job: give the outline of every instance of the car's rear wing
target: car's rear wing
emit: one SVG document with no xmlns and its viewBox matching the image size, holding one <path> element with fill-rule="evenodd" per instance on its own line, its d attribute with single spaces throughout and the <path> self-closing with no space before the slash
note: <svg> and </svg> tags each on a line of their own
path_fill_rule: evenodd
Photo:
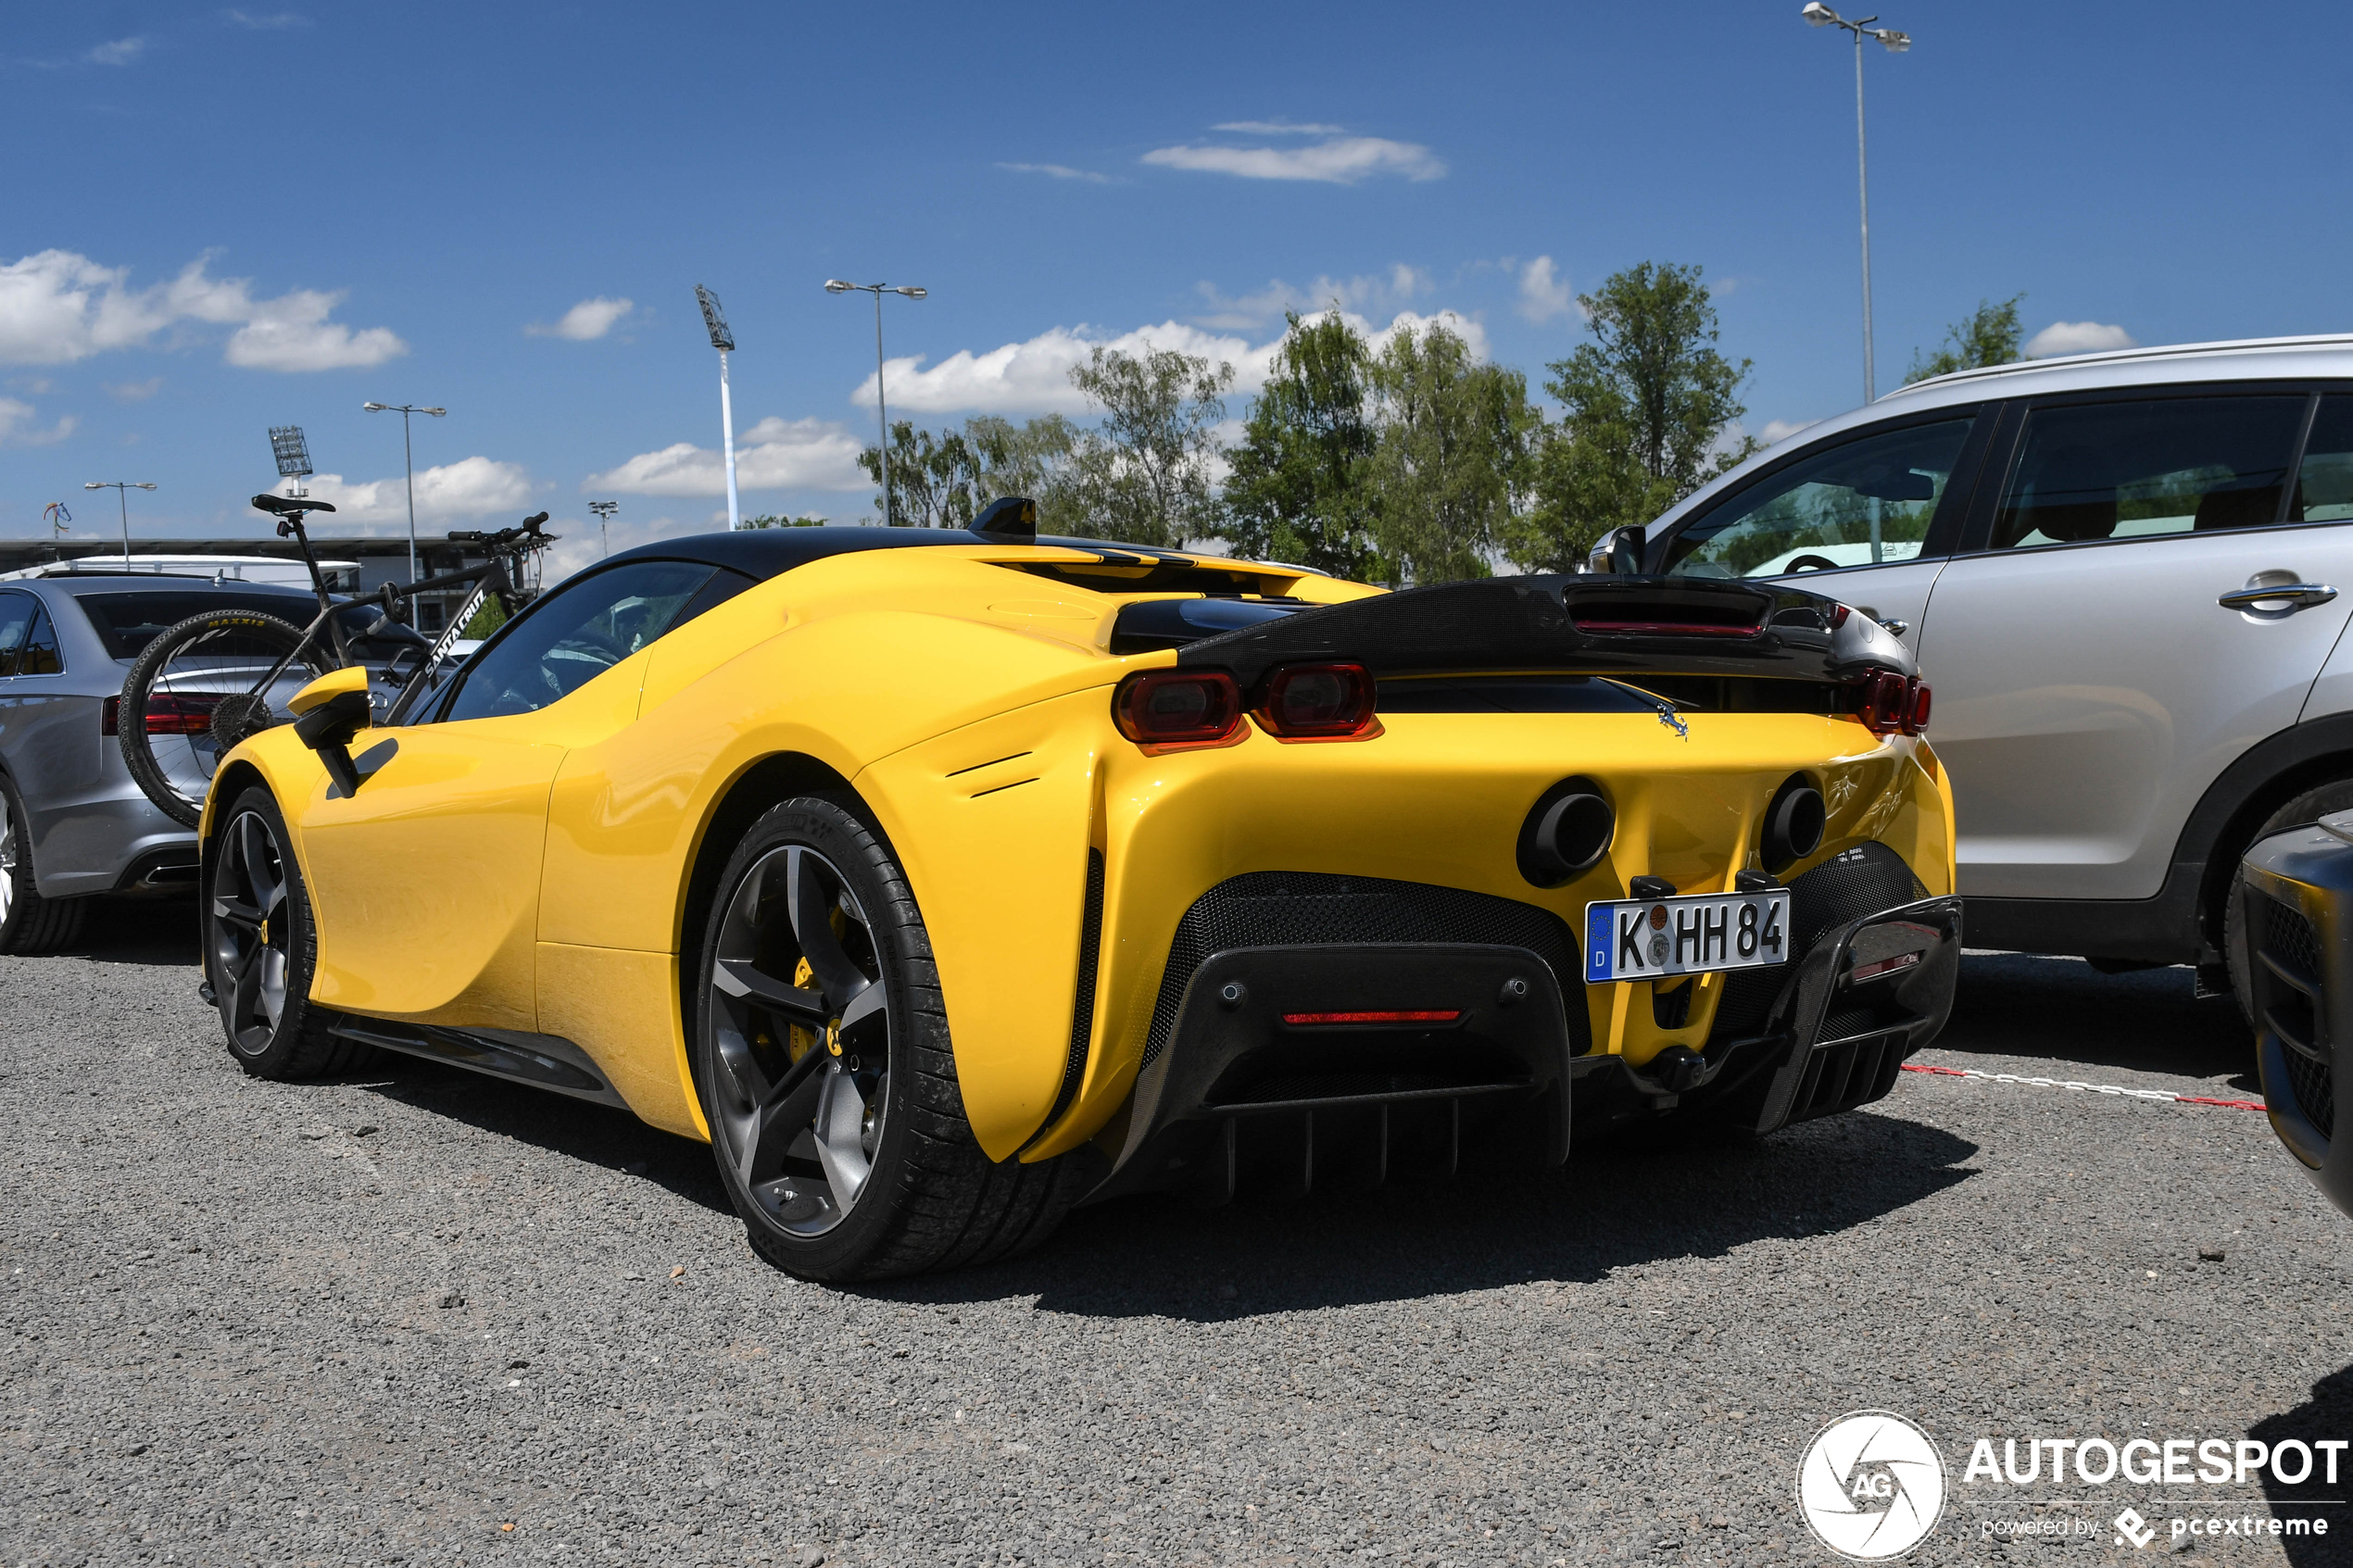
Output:
<svg viewBox="0 0 2353 1568">
<path fill-rule="evenodd" d="M 1228 670 L 1247 690 L 1275 665 L 1323 660 L 1357 661 L 1379 677 L 1443 673 L 1542 671 L 1599 675 L 1765 676 L 1843 685 L 1884 671 L 1909 678 L 1918 671 L 1905 645 L 1873 618 L 1828 597 L 1786 586 L 1705 580 L 1548 574 L 1491 579 L 1412 589 L 1311 608 L 1189 643 L 1177 650 L 1177 665 Z"/>
</svg>

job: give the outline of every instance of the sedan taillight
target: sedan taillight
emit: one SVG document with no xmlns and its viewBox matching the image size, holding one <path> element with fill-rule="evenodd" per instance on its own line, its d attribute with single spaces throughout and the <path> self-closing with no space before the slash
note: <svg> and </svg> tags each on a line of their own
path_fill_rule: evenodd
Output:
<svg viewBox="0 0 2353 1568">
<path fill-rule="evenodd" d="M 1134 673 L 1117 688 L 1113 704 L 1114 721 L 1125 737 L 1151 750 L 1192 748 L 1226 745 L 1241 734 L 1242 703 L 1239 686 L 1229 672 L 1158 670 Z"/>
<path fill-rule="evenodd" d="M 1337 740 L 1365 737 L 1375 731 L 1375 682 L 1364 665 L 1349 662 L 1290 665 L 1272 671 L 1264 683 L 1263 695 L 1253 711 L 1261 726 L 1278 738 Z"/>
<path fill-rule="evenodd" d="M 166 695 L 158 694 L 148 696 L 146 714 L 146 733 L 151 735 L 165 734 L 201 735 L 210 733 L 212 710 L 224 694 L 195 694 Z M 102 710 L 102 735 L 116 736 L 119 733 L 120 696 L 109 696 L 104 700 Z"/>
</svg>

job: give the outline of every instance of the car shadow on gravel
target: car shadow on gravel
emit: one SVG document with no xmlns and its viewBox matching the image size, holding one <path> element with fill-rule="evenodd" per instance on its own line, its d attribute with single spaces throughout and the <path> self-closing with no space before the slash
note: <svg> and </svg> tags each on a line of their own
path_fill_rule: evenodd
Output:
<svg viewBox="0 0 2353 1568">
<path fill-rule="evenodd" d="M 53 956 L 161 966 L 186 966 L 192 992 L 198 979 L 199 939 L 195 903 L 191 897 L 109 897 L 95 899 L 76 939 Z M 28 959 L 19 962 L 38 963 L 42 959 Z"/>
<path fill-rule="evenodd" d="M 1898 1117 L 1868 1113 L 1831 1117 L 1755 1143 L 1666 1145 L 1591 1139 L 1563 1170 L 1545 1174 L 1474 1174 L 1315 1194 L 1295 1202 L 1246 1197 L 1228 1208 L 1203 1211 L 1173 1198 L 1133 1198 L 1077 1210 L 1038 1254 L 988 1269 L 865 1288 L 874 1296 L 930 1305 L 1036 1296 L 1038 1310 L 1096 1317 L 1163 1316 L 1205 1322 L 1385 1300 L 1411 1300 L 1535 1282 L 1588 1283 L 1658 1262 L 1720 1259 L 1746 1242 L 1836 1233 L 1882 1217 L 1968 1180 L 1976 1146 L 1944 1130 Z"/>
<path fill-rule="evenodd" d="M 366 1069 L 345 1079 L 352 1087 L 659 1186 L 716 1213 L 733 1213 L 706 1145 L 655 1128 L 627 1111 L 381 1049 Z"/>
<path fill-rule="evenodd" d="M 2279 1540 L 2287 1561 L 2298 1568 L 2326 1568 L 2353 1563 L 2353 1517 L 2342 1505 L 2353 1478 L 2353 1452 L 2339 1449 L 2331 1456 L 2312 1446 L 2323 1441 L 2342 1442 L 2353 1436 L 2353 1367 L 2329 1374 L 2314 1385 L 2309 1401 L 2249 1427 L 2248 1436 L 2275 1449 L 2284 1443 L 2301 1441 L 2312 1455 L 2311 1469 L 2302 1483 L 2278 1481 L 2268 1462 L 2263 1471 L 2265 1492 L 2276 1519 L 2327 1520 L 2328 1535 L 2283 1537 Z M 2289 1468 L 2296 1468 L 2302 1456 L 2290 1456 Z M 2332 1456 L 2336 1464 L 2334 1477 L 2331 1474 Z"/>
<path fill-rule="evenodd" d="M 2196 998 L 2193 970 L 2180 965 L 2104 976 L 2078 959 L 2020 954 L 1969 954 L 1963 959 L 1953 1014 L 1934 1048 L 2049 1060 L 2075 1077 L 2083 1064 L 2208 1079 L 2229 1073 L 2233 1087 L 2258 1093 L 2250 1034 L 2232 997 Z"/>
</svg>

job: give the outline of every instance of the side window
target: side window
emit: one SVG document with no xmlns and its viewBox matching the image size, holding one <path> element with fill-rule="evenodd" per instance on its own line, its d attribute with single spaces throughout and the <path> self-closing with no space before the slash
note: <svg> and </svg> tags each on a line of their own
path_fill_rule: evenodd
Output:
<svg viewBox="0 0 2353 1568">
<path fill-rule="evenodd" d="M 63 665 L 56 632 L 45 605 L 36 600 L 29 628 L 17 657 L 14 673 L 20 675 L 51 675 L 62 672 Z"/>
<path fill-rule="evenodd" d="M 2290 522 L 2337 522 L 2353 521 L 2353 394 L 2322 396 L 2309 437 L 2287 518 Z"/>
<path fill-rule="evenodd" d="M 1972 419 L 1959 418 L 1864 435 L 1808 455 L 1727 498 L 1679 533 L 1671 546 L 1667 570 L 1672 575 L 1755 577 L 1907 560 L 1918 557 L 1971 428 Z"/>
<path fill-rule="evenodd" d="M 2030 413 L 1989 546 L 1997 550 L 2056 545 L 2157 536 L 2272 524 L 2282 520 L 2283 484 L 2309 399 L 2299 395 L 2170 398 L 2034 408 Z"/>
<path fill-rule="evenodd" d="M 711 575 L 712 567 L 686 562 L 643 561 L 598 572 L 562 586 L 536 605 L 470 664 L 444 718 L 451 721 L 526 713 L 550 705 L 661 636 Z"/>
<path fill-rule="evenodd" d="M 19 659 L 39 604 L 30 595 L 0 591 L 0 679 L 18 674 Z"/>
</svg>

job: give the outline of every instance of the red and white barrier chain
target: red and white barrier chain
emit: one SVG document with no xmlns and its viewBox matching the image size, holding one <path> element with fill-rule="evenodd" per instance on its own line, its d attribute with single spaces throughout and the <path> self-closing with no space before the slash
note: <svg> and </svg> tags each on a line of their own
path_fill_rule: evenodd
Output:
<svg viewBox="0 0 2353 1568">
<path fill-rule="evenodd" d="M 2268 1111 L 2264 1102 L 2184 1095 L 2158 1090 L 2100 1085 L 1905 1062 L 1903 1071 L 1928 1074 L 1975 1079 L 2183 1104 Z"/>
</svg>

